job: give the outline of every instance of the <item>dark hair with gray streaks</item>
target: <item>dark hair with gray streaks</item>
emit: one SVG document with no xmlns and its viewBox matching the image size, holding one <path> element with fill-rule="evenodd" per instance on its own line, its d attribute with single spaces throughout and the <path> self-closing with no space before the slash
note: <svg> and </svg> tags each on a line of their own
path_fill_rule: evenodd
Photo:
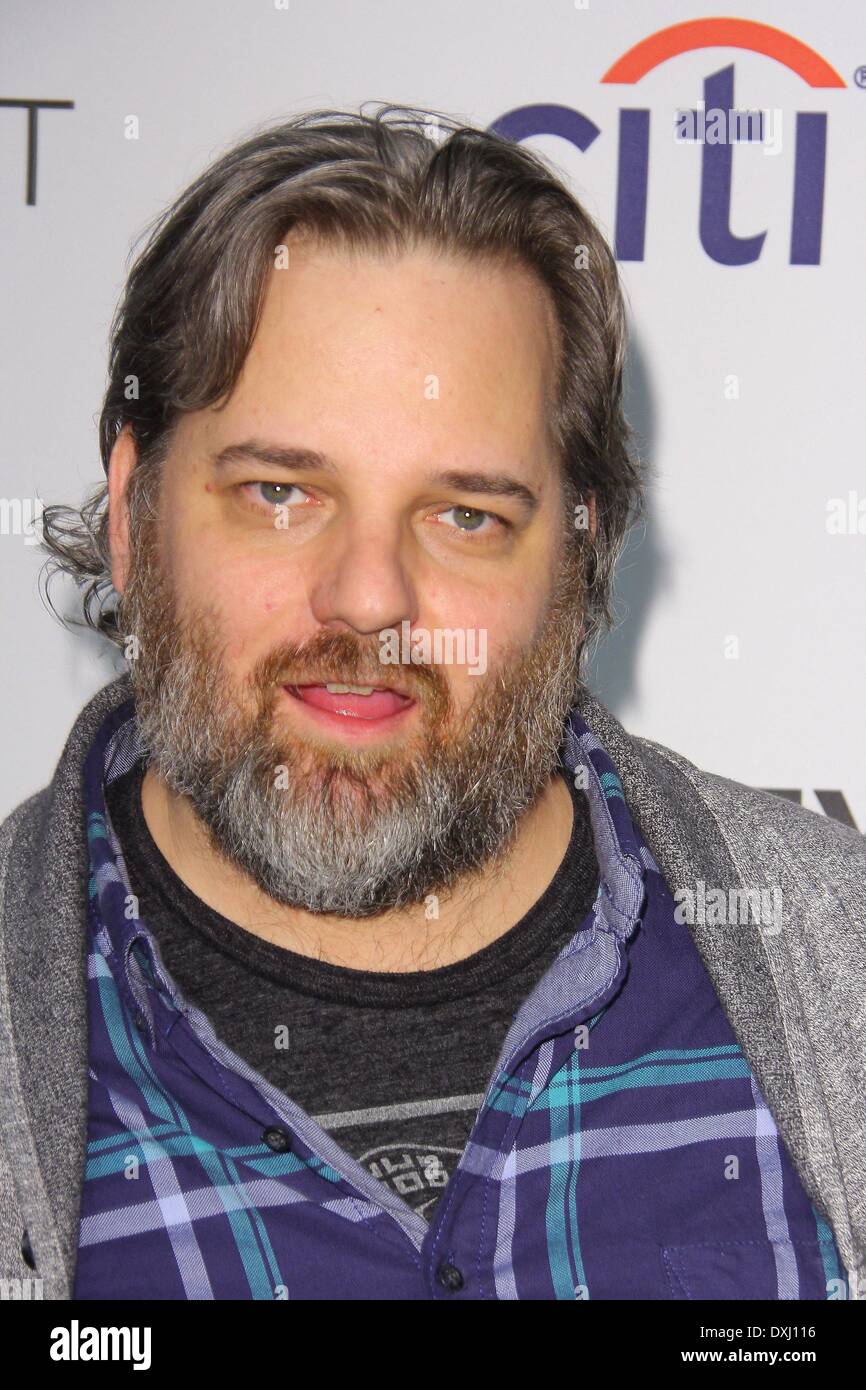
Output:
<svg viewBox="0 0 866 1390">
<path fill-rule="evenodd" d="M 111 326 L 108 382 L 99 423 L 100 452 L 105 470 L 119 431 L 129 424 L 139 452 L 129 491 L 132 547 L 141 513 L 157 506 L 160 469 L 180 415 L 218 402 L 232 392 L 258 324 L 275 249 L 293 229 L 351 249 L 399 253 L 420 242 L 468 258 L 522 263 L 534 271 L 550 294 L 558 326 L 557 381 L 548 424 L 562 465 L 567 518 L 590 490 L 596 498 L 597 535 L 567 523 L 574 543 L 584 551 L 585 623 L 581 655 L 612 622 L 613 571 L 630 526 L 644 511 L 644 481 L 621 405 L 626 342 L 625 313 L 615 259 L 595 223 L 540 157 L 501 135 L 459 123 L 437 112 L 387 104 L 370 115 L 328 110 L 310 112 L 258 131 L 216 160 L 144 231 L 148 241 L 135 261 Z M 78 510 L 54 504 L 43 509 L 46 595 L 55 573 L 68 573 L 83 592 L 83 621 L 117 644 L 123 643 L 122 606 L 110 579 L 107 488 L 103 483 Z"/>
</svg>

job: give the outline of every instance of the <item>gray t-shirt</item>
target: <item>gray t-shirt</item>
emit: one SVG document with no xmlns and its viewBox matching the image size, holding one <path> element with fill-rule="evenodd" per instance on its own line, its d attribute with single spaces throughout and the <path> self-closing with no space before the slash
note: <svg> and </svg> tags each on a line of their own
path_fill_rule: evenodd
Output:
<svg viewBox="0 0 866 1390">
<path fill-rule="evenodd" d="M 316 1119 L 348 1153 L 428 1219 L 466 1144 L 509 1027 L 518 1008 L 589 911 L 599 884 L 586 794 L 570 785 L 575 813 L 569 849 L 548 888 L 521 920 L 492 943 L 459 962 L 438 968 L 406 973 L 360 971 L 322 962 L 261 939 L 205 905 L 175 874 L 151 838 L 141 808 L 142 762 L 107 788 L 107 806 L 124 854 L 141 915 L 156 938 L 164 964 L 188 1000 L 208 1016 L 220 1040 Z"/>
</svg>

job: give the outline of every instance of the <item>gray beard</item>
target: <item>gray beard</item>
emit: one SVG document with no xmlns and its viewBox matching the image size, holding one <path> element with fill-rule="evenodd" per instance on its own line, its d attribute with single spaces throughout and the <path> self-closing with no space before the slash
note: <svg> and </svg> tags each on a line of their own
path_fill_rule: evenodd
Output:
<svg viewBox="0 0 866 1390">
<path fill-rule="evenodd" d="M 232 741 L 219 700 L 206 715 L 189 696 L 195 687 L 194 662 L 188 657 L 172 663 L 155 702 L 137 702 L 139 730 L 150 762 L 173 791 L 188 798 L 217 851 L 248 874 L 271 899 L 312 912 L 359 918 L 430 899 L 507 852 L 520 818 L 532 807 L 557 765 L 563 723 L 574 698 L 574 680 L 564 662 L 542 691 L 524 691 L 504 720 L 474 722 L 476 734 L 464 740 L 456 756 L 437 747 L 408 766 L 396 789 L 383 798 L 337 766 L 304 777 L 285 762 L 269 731 L 258 727 L 239 754 L 225 758 Z M 280 766 L 284 785 L 276 785 Z"/>
</svg>

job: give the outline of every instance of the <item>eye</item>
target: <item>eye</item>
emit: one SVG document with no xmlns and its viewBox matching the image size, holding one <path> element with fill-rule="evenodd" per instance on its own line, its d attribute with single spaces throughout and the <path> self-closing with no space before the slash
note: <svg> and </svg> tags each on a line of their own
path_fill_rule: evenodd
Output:
<svg viewBox="0 0 866 1390">
<path fill-rule="evenodd" d="M 497 515 L 488 511 L 462 506 L 454 506 L 438 514 L 439 519 L 443 519 L 451 513 L 454 517 L 453 528 L 468 533 L 487 533 L 499 527 L 508 527 L 509 523 Z M 491 524 L 485 526 L 485 521 Z M 453 524 L 445 522 L 448 526 Z"/>
<path fill-rule="evenodd" d="M 296 507 L 311 499 L 309 494 L 296 484 L 261 481 L 240 484 L 243 493 L 261 510 L 272 510 L 281 505 Z"/>
</svg>

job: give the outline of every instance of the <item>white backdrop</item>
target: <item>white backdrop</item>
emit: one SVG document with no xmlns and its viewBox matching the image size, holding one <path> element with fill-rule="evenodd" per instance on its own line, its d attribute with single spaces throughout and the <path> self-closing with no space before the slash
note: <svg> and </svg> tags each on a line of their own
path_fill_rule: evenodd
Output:
<svg viewBox="0 0 866 1390">
<path fill-rule="evenodd" d="M 864 464 L 864 123 L 866 119 L 866 25 L 861 0 L 736 2 L 735 17 L 782 30 L 765 53 L 732 45 L 733 30 L 685 31 L 685 50 L 641 49 L 628 81 L 601 80 L 629 49 L 669 26 L 724 14 L 724 1 L 520 0 L 376 0 L 143 0 L 122 7 L 100 0 L 4 0 L 0 10 L 0 354 L 0 557 L 3 663 L 0 816 L 47 781 L 80 705 L 117 669 L 109 652 L 93 637 L 67 634 L 43 608 L 35 585 L 41 560 L 15 513 L 27 499 L 78 501 L 101 476 L 95 426 L 104 385 L 107 331 L 135 237 L 213 156 L 255 125 L 307 109 L 382 100 L 432 107 L 485 127 L 529 106 L 570 108 L 599 130 L 584 151 L 542 120 L 527 143 L 553 160 L 612 238 L 616 233 L 621 110 L 648 111 L 648 143 L 645 232 L 635 260 L 635 223 L 620 217 L 633 334 L 628 387 L 629 415 L 653 474 L 648 524 L 631 538 L 619 579 L 621 623 L 598 657 L 594 687 L 630 730 L 670 745 L 707 769 L 762 787 L 801 789 L 804 804 L 821 810 L 816 790 L 841 792 L 858 827 L 866 831 L 863 711 L 866 685 L 866 468 Z M 736 109 L 765 112 L 765 141 L 733 146 L 730 214 L 705 187 L 708 229 L 700 236 L 703 144 L 675 140 L 677 111 L 699 108 L 707 80 L 732 67 Z M 766 234 L 757 259 L 725 265 L 717 247 L 728 226 L 737 239 Z M 28 203 L 28 112 L 17 100 L 74 103 L 38 112 L 34 201 Z M 803 121 L 797 181 L 797 112 L 827 115 L 824 196 L 807 141 L 820 142 L 821 120 Z M 640 160 L 622 174 L 627 207 L 640 206 Z M 834 498 L 846 502 L 842 531 L 827 530 Z M 139 117 L 139 139 L 125 138 L 127 116 Z M 709 158 L 711 179 L 724 173 L 717 149 Z"/>
</svg>

